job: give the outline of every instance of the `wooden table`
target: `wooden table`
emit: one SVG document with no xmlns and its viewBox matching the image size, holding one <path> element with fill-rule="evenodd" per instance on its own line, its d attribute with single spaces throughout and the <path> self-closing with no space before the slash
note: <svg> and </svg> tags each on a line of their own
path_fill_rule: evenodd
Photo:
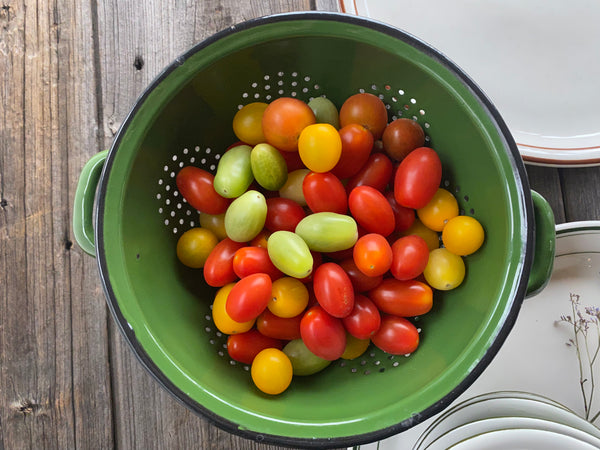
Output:
<svg viewBox="0 0 600 450">
<path fill-rule="evenodd" d="M 135 99 L 161 69 L 193 44 L 236 22 L 271 13 L 308 9 L 338 10 L 337 1 L 279 0 L 243 2 L 230 0 L 183 0 L 164 2 L 128 0 L 52 1 L 3 0 L 0 4 L 0 449 L 43 448 L 57 449 L 96 448 L 186 449 L 191 448 L 269 448 L 228 434 L 186 410 L 156 383 L 138 362 L 115 325 L 106 304 L 95 261 L 74 244 L 71 226 L 73 197 L 78 177 L 85 162 L 96 152 L 108 146 Z M 600 181 L 600 168 L 562 169 L 527 166 L 532 187 L 549 200 L 558 222 L 600 219 L 600 200 L 596 192 Z"/>
</svg>

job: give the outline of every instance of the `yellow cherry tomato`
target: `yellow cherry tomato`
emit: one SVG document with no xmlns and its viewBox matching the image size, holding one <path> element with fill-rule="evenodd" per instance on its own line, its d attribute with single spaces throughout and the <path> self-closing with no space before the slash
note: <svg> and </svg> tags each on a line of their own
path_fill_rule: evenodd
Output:
<svg viewBox="0 0 600 450">
<path fill-rule="evenodd" d="M 346 346 L 344 352 L 341 356 L 342 359 L 351 360 L 356 358 L 364 354 L 368 347 L 370 343 L 370 339 L 359 339 L 348 333 L 346 333 Z"/>
<path fill-rule="evenodd" d="M 416 235 L 422 237 L 425 241 L 430 251 L 439 248 L 440 245 L 438 233 L 427 227 L 416 217 L 413 223 L 406 231 L 400 232 L 401 236 Z"/>
<path fill-rule="evenodd" d="M 245 332 L 251 329 L 255 322 L 255 319 L 242 323 L 234 321 L 228 314 L 225 307 L 227 298 L 231 290 L 235 284 L 235 281 L 222 287 L 218 290 L 212 305 L 212 313 L 213 321 L 218 330 L 225 334 L 229 335 L 241 333 Z"/>
<path fill-rule="evenodd" d="M 459 214 L 459 209 L 457 201 L 453 194 L 443 188 L 439 188 L 426 206 L 417 210 L 417 215 L 423 224 L 432 230 L 440 232 L 448 221 Z"/>
<path fill-rule="evenodd" d="M 270 311 L 276 316 L 284 318 L 289 318 L 297 316 L 305 310 L 309 300 L 309 293 L 307 287 L 298 279 L 291 277 L 282 277 L 272 282 L 272 297 L 267 306 Z"/>
<path fill-rule="evenodd" d="M 199 218 L 199 222 L 201 227 L 212 231 L 216 235 L 219 240 L 224 240 L 227 236 L 225 229 L 224 222 L 225 213 L 214 215 L 204 213 L 200 213 Z"/>
<path fill-rule="evenodd" d="M 442 240 L 444 245 L 449 251 L 458 255 L 464 256 L 472 254 L 480 248 L 484 241 L 484 231 L 482 225 L 474 218 L 470 216 L 457 216 L 448 221 L 442 232 Z"/>
<path fill-rule="evenodd" d="M 439 248 L 430 252 L 428 263 L 423 273 L 428 284 L 433 288 L 439 290 L 450 290 L 459 286 L 465 278 L 465 266 L 462 257 L 450 252 L 445 248 Z"/>
<path fill-rule="evenodd" d="M 298 151 L 301 159 L 307 168 L 314 172 L 324 173 L 333 169 L 340 159 L 342 150 L 342 142 L 338 130 L 332 125 L 328 123 L 317 123 L 305 127 L 300 134 L 298 141 Z"/>
<path fill-rule="evenodd" d="M 203 267 L 209 254 L 219 241 L 216 235 L 211 231 L 207 229 L 199 227 L 195 227 L 183 233 L 178 240 L 176 248 L 176 253 L 178 258 L 181 263 L 189 267 L 198 269 Z"/>
<path fill-rule="evenodd" d="M 262 125 L 262 119 L 264 112 L 268 105 L 262 102 L 255 102 L 243 106 L 235 115 L 233 121 L 233 129 L 234 133 L 240 141 L 252 146 L 261 143 L 266 142 L 263 132 Z"/>
<path fill-rule="evenodd" d="M 287 389 L 291 383 L 293 375 L 293 366 L 288 356 L 281 350 L 274 348 L 267 348 L 259 352 L 254 359 L 251 366 L 251 376 L 254 383 L 258 389 L 267 394 L 276 395 L 281 393 Z"/>
</svg>

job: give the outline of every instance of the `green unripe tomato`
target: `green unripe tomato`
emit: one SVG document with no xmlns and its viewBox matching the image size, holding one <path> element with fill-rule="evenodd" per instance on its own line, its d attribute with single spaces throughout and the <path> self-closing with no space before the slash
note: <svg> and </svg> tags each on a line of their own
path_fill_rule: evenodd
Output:
<svg viewBox="0 0 600 450">
<path fill-rule="evenodd" d="M 224 223 L 226 233 L 229 238 L 237 242 L 248 242 L 258 235 L 263 228 L 265 223 L 267 212 L 267 207 L 266 200 L 263 194 L 254 190 L 249 190 L 234 200 L 229 206 L 225 214 Z"/>
<path fill-rule="evenodd" d="M 302 238 L 294 232 L 280 230 L 273 233 L 268 237 L 267 248 L 269 256 L 274 265 L 285 274 L 289 276 L 301 279 L 307 277 L 311 273 L 313 265 L 313 258 L 309 248 Z"/>
<path fill-rule="evenodd" d="M 254 178 L 263 188 L 272 191 L 278 191 L 286 182 L 288 177 L 287 166 L 285 159 L 277 149 L 268 143 L 260 143 L 252 148 L 251 155 L 251 167 Z"/>
<path fill-rule="evenodd" d="M 239 145 L 230 149 L 223 154 L 218 164 L 213 184 L 215 191 L 223 197 L 228 198 L 236 198 L 243 194 L 248 188 L 254 179 L 251 167 L 251 147 L 247 145 Z"/>
<path fill-rule="evenodd" d="M 316 97 L 309 101 L 308 105 L 313 111 L 315 115 L 316 119 L 316 123 L 326 123 L 330 124 L 336 128 L 336 129 L 340 129 L 339 117 L 339 113 L 337 108 L 333 102 L 325 97 Z"/>
<path fill-rule="evenodd" d="M 324 369 L 330 365 L 331 361 L 319 357 L 315 355 L 307 348 L 302 339 L 295 339 L 287 343 L 283 349 L 283 351 L 291 361 L 293 369 L 293 375 L 298 376 L 306 376 L 314 374 Z"/>
<path fill-rule="evenodd" d="M 351 216 L 330 212 L 320 212 L 318 213 L 310 214 L 300 221 L 296 227 L 295 231 L 307 244 L 311 250 L 319 252 L 333 252 L 347 249 L 352 247 L 356 242 L 358 238 L 358 228 L 356 222 Z"/>
</svg>

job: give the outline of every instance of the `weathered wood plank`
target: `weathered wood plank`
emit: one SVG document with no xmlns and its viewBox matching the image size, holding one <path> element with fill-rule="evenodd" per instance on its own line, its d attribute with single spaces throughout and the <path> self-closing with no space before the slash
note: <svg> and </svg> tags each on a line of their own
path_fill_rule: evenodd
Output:
<svg viewBox="0 0 600 450">
<path fill-rule="evenodd" d="M 600 167 L 592 167 L 588 168 L 568 169 L 560 169 L 560 175 L 565 205 L 565 220 L 569 222 L 587 220 L 600 220 Z"/>
<path fill-rule="evenodd" d="M 554 213 L 556 223 L 560 223 L 565 222 L 565 208 L 563 200 L 559 173 L 559 169 L 548 167 L 535 166 L 527 164 L 526 168 L 531 189 L 542 195 L 549 203 Z"/>
</svg>

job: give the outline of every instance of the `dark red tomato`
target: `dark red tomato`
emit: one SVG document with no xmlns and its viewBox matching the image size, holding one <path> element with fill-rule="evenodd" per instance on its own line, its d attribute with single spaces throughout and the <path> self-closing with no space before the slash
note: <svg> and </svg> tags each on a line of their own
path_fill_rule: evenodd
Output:
<svg viewBox="0 0 600 450">
<path fill-rule="evenodd" d="M 386 238 L 380 234 L 374 233 L 369 233 L 359 238 L 354 247 L 353 252 L 353 258 L 356 265 L 361 272 L 370 277 L 378 276 L 382 276 L 389 270 L 392 263 L 392 250 L 390 245 Z"/>
<path fill-rule="evenodd" d="M 416 327 L 410 321 L 405 318 L 391 315 L 384 314 L 381 319 L 381 324 L 377 332 L 372 336 L 371 340 L 375 346 L 387 353 L 394 355 L 407 355 L 414 352 L 419 347 L 419 333 Z"/>
<path fill-rule="evenodd" d="M 311 172 L 304 177 L 302 186 L 304 197 L 308 206 L 313 213 L 322 212 L 332 212 L 340 214 L 346 214 L 348 209 L 347 194 L 343 184 L 338 177 L 329 172 L 321 173 Z"/>
<path fill-rule="evenodd" d="M 395 229 L 395 217 L 391 206 L 383 194 L 376 189 L 370 186 L 363 185 L 355 188 L 351 191 L 348 200 L 350 212 L 358 224 L 368 232 L 373 233 L 377 233 L 386 236 L 390 235 Z"/>
<path fill-rule="evenodd" d="M 357 186 L 368 185 L 382 192 L 384 191 L 392 179 L 393 169 L 394 171 L 393 164 L 389 158 L 384 153 L 374 153 L 370 155 L 368 160 L 365 165 L 361 168 L 359 172 L 349 179 L 346 187 L 347 193 Z"/>
<path fill-rule="evenodd" d="M 286 162 L 287 168 L 288 173 L 294 171 L 298 169 L 305 169 L 305 166 L 300 157 L 299 153 L 294 151 L 293 152 L 287 151 L 283 151 L 279 150 L 283 157 Z"/>
<path fill-rule="evenodd" d="M 303 315 L 303 314 L 290 318 L 285 318 L 279 317 L 274 314 L 267 308 L 260 314 L 256 320 L 256 329 L 262 334 L 269 337 L 288 341 L 289 340 L 298 339 L 301 337 L 300 330 L 300 325 Z"/>
<path fill-rule="evenodd" d="M 386 106 L 379 97 L 369 93 L 359 93 L 351 96 L 345 100 L 341 107 L 339 112 L 340 126 L 342 127 L 354 123 L 362 125 L 372 133 L 375 140 L 380 139 L 388 122 L 388 118 Z"/>
<path fill-rule="evenodd" d="M 227 350 L 230 358 L 244 364 L 251 364 L 257 354 L 264 349 L 269 348 L 276 348 L 281 350 L 284 347 L 285 341 L 268 337 L 263 335 L 256 328 L 249 331 L 228 336 L 227 343 Z"/>
<path fill-rule="evenodd" d="M 353 310 L 350 315 L 342 319 L 343 324 L 347 332 L 358 339 L 366 339 L 371 338 L 374 333 L 379 329 L 381 321 L 380 313 L 376 305 L 367 297 L 359 293 L 355 298 L 355 304 Z"/>
<path fill-rule="evenodd" d="M 401 281 L 394 278 L 386 278 L 375 288 L 367 293 L 368 297 L 376 304 L 380 311 L 402 317 L 413 317 L 425 314 L 431 310 L 433 303 L 433 294 L 430 286 L 420 281 L 414 280 Z"/>
<path fill-rule="evenodd" d="M 390 269 L 393 276 L 399 280 L 408 280 L 413 279 L 422 274 L 429 260 L 429 248 L 426 241 L 421 237 L 417 235 L 410 235 L 399 238 L 393 243 L 391 248 L 393 257 Z"/>
<path fill-rule="evenodd" d="M 225 238 L 216 245 L 210 253 L 205 263 L 203 270 L 204 278 L 207 284 L 214 287 L 222 287 L 229 283 L 234 281 L 238 278 L 233 269 L 233 259 L 236 252 L 247 244 L 236 242 L 229 238 Z"/>
<path fill-rule="evenodd" d="M 346 332 L 341 319 L 334 317 L 325 311 L 321 306 L 317 305 L 312 307 L 305 312 L 300 323 L 300 330 L 302 339 L 307 348 L 314 354 L 324 359 L 332 361 L 340 358 L 344 351 L 346 346 Z"/>
<path fill-rule="evenodd" d="M 442 167 L 440 159 L 438 155 L 433 149 L 426 147 L 419 147 L 408 154 L 402 161 L 397 169 L 394 181 L 394 193 L 396 201 L 401 205 L 410 208 L 419 209 L 428 204 L 438 189 L 441 181 L 442 173 Z"/>
<path fill-rule="evenodd" d="M 274 265 L 269 257 L 266 247 L 251 246 L 239 248 L 236 252 L 233 259 L 233 269 L 235 273 L 239 278 L 243 278 L 249 275 L 257 273 L 264 273 L 270 276 L 272 281 L 282 277 L 283 273 L 278 269 Z"/>
<path fill-rule="evenodd" d="M 213 215 L 221 214 L 225 212 L 231 201 L 223 197 L 216 192 L 213 185 L 214 177 L 211 173 L 199 168 L 191 166 L 186 166 L 179 171 L 176 177 L 176 183 L 178 191 L 189 204 L 198 211 Z"/>
<path fill-rule="evenodd" d="M 416 148 L 424 146 L 425 140 L 425 135 L 421 126 L 415 120 L 404 118 L 399 118 L 388 124 L 383 132 L 382 139 L 383 146 L 387 154 L 394 160 L 400 161 L 409 153 Z"/>
<path fill-rule="evenodd" d="M 238 281 L 230 291 L 226 301 L 226 313 L 235 321 L 241 323 L 250 321 L 255 319 L 266 309 L 268 304 L 272 297 L 272 281 L 268 274 L 256 273 L 245 277 Z"/>
<path fill-rule="evenodd" d="M 383 279 L 383 275 L 377 276 L 368 276 L 359 270 L 352 256 L 340 262 L 339 265 L 342 267 L 349 277 L 356 292 L 365 292 L 373 289 L 380 284 Z"/>
<path fill-rule="evenodd" d="M 342 267 L 335 263 L 331 262 L 327 262 L 320 265 L 316 270 L 313 277 L 313 289 L 318 302 L 322 308 L 334 317 L 341 318 L 349 315 L 354 306 L 354 289 L 350 279 Z"/>
<path fill-rule="evenodd" d="M 299 280 L 306 284 L 312 282 L 316 269 L 321 265 L 323 261 L 323 257 L 321 253 L 319 252 L 314 251 L 310 251 L 311 254 L 313 258 L 313 264 L 311 272 L 307 277 L 301 279 Z"/>
<path fill-rule="evenodd" d="M 325 256 L 331 260 L 336 261 L 341 261 L 350 258 L 352 258 L 353 253 L 353 249 L 351 246 L 349 249 L 341 250 L 340 251 L 324 253 Z M 359 231 L 359 236 L 360 234 L 360 229 Z"/>
<path fill-rule="evenodd" d="M 267 213 L 265 223 L 265 228 L 270 231 L 273 232 L 281 230 L 294 232 L 297 225 L 306 215 L 306 213 L 302 207 L 296 201 L 286 198 L 276 197 L 266 199 L 267 207 Z"/>
<path fill-rule="evenodd" d="M 395 219 L 395 232 L 400 232 L 408 230 L 413 224 L 415 220 L 415 210 L 411 208 L 406 207 L 399 205 L 395 199 L 393 191 L 387 191 L 385 195 L 393 210 Z"/>
<path fill-rule="evenodd" d="M 336 166 L 330 171 L 340 179 L 348 178 L 356 174 L 364 165 L 367 161 L 372 150 L 374 142 L 373 134 L 360 124 L 350 123 L 339 130 L 339 134 L 342 142 L 342 152 L 340 158 Z"/>
</svg>

